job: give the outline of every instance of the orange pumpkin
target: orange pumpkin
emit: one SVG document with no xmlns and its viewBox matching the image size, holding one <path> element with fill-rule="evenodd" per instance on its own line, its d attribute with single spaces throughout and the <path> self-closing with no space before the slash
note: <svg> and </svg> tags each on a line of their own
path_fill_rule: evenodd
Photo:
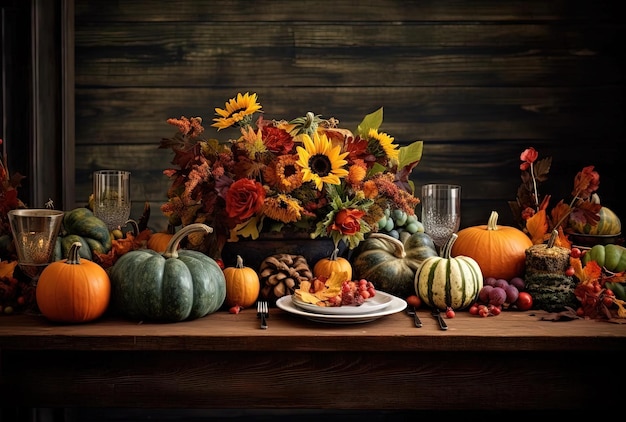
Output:
<svg viewBox="0 0 626 422">
<path fill-rule="evenodd" d="M 473 258 L 479 265 L 483 274 L 483 278 L 493 277 L 507 280 L 523 275 L 525 266 L 525 251 L 533 245 L 531 239 L 522 231 L 514 227 L 497 225 L 498 213 L 493 210 L 486 225 L 468 227 L 459 231 L 457 239 L 452 247 L 451 253 L 452 257 L 461 256 L 467 256 Z"/>
<path fill-rule="evenodd" d="M 44 269 L 39 278 L 36 289 L 36 301 L 41 313 L 51 321 L 69 323 L 80 323 L 94 320 L 103 315 L 109 304 L 111 292 L 111 286 L 108 274 L 102 267 L 92 261 L 80 258 L 79 253 L 81 242 L 75 242 L 70 248 L 67 259 L 53 262 Z"/>
<path fill-rule="evenodd" d="M 329 258 L 323 258 L 316 262 L 313 269 L 313 277 L 324 277 L 329 278 L 333 272 L 339 273 L 340 272 L 346 272 L 347 281 L 352 280 L 353 270 L 350 262 L 346 259 L 342 257 L 338 257 L 339 248 L 335 248 L 333 252 Z"/>
<path fill-rule="evenodd" d="M 147 248 L 153 250 L 157 252 L 163 252 L 166 250 L 167 246 L 174 235 L 174 226 L 168 225 L 166 232 L 158 232 L 151 235 L 147 242 Z"/>
<path fill-rule="evenodd" d="M 226 283 L 226 295 L 225 302 L 228 307 L 239 306 L 243 308 L 247 308 L 255 304 L 258 298 L 260 290 L 260 281 L 258 275 L 254 269 L 244 266 L 242 257 L 237 254 L 237 262 L 235 267 L 228 267 L 223 270 Z"/>
</svg>

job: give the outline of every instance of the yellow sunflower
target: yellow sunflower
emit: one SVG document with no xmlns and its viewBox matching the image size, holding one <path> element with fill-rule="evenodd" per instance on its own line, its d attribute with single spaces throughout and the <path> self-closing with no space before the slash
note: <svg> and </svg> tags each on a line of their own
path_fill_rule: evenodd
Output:
<svg viewBox="0 0 626 422">
<path fill-rule="evenodd" d="M 341 153 L 341 148 L 338 146 L 333 147 L 325 134 L 318 134 L 317 132 L 313 134 L 313 139 L 307 134 L 302 135 L 302 139 L 304 147 L 298 146 L 297 150 L 299 158 L 297 162 L 302 168 L 304 182 L 313 181 L 318 190 L 322 190 L 324 183 L 335 185 L 340 185 L 340 178 L 345 177 L 349 171 L 343 168 L 348 162 L 344 159 L 349 152 Z"/>
<path fill-rule="evenodd" d="M 219 117 L 212 119 L 216 122 L 210 126 L 218 128 L 218 131 L 232 126 L 236 124 L 244 125 L 250 123 L 249 121 L 254 113 L 260 110 L 262 107 L 257 101 L 257 93 L 251 94 L 247 93 L 243 95 L 240 92 L 235 98 L 231 98 L 225 105 L 225 109 L 215 108 L 215 112 Z M 243 124 L 239 123 L 243 121 Z"/>
<path fill-rule="evenodd" d="M 379 132 L 375 129 L 370 129 L 368 135 L 370 148 L 374 150 L 374 154 L 378 157 L 385 156 L 390 160 L 397 161 L 399 156 L 399 151 L 397 145 L 393 144 L 394 138 L 383 132 Z M 377 141 L 379 147 L 371 148 L 372 140 Z"/>
<path fill-rule="evenodd" d="M 263 207 L 263 213 L 270 218 L 287 224 L 300 220 L 303 208 L 302 208 L 297 200 L 285 194 L 280 194 L 275 197 L 267 197 Z"/>
</svg>

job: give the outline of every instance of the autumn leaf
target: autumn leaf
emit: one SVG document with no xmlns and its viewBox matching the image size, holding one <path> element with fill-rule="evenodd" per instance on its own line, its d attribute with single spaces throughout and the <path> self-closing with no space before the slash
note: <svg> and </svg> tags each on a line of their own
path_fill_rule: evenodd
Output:
<svg viewBox="0 0 626 422">
<path fill-rule="evenodd" d="M 548 230 L 548 223 L 546 217 L 546 210 L 540 210 L 526 221 L 526 228 L 533 243 L 534 244 L 540 244 L 544 242 L 545 236 Z"/>
<path fill-rule="evenodd" d="M 14 270 L 18 263 L 17 261 L 4 261 L 0 262 L 0 278 L 7 277 L 13 277 Z"/>
</svg>

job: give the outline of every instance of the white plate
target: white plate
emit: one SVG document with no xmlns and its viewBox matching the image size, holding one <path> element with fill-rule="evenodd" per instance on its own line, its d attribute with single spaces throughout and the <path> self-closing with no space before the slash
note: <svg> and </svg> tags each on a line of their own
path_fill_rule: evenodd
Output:
<svg viewBox="0 0 626 422">
<path fill-rule="evenodd" d="M 381 294 L 377 291 L 375 296 L 368 299 L 358 306 L 338 306 L 332 307 L 318 306 L 314 304 L 304 302 L 292 296 L 292 303 L 297 307 L 301 309 L 312 313 L 330 315 L 362 315 L 381 310 L 389 305 L 392 300 L 392 296 L 388 294 Z"/>
<path fill-rule="evenodd" d="M 330 315 L 308 312 L 299 308 L 293 303 L 291 295 L 280 297 L 276 303 L 277 307 L 287 312 L 295 315 L 302 316 L 312 321 L 333 324 L 350 324 L 367 323 L 388 315 L 402 311 L 406 308 L 407 304 L 403 299 L 391 295 L 384 292 L 377 291 L 377 295 L 386 296 L 391 298 L 390 303 L 385 307 L 378 311 L 363 314 L 341 315 Z"/>
</svg>

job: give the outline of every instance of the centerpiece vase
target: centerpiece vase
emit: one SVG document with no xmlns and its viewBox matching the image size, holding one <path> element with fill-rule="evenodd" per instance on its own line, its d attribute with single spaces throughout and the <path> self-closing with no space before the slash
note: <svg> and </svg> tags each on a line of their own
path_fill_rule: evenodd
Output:
<svg viewBox="0 0 626 422">
<path fill-rule="evenodd" d="M 331 238 L 317 238 L 313 239 L 306 233 L 263 233 L 256 239 L 241 239 L 236 242 L 225 242 L 221 252 L 221 257 L 226 267 L 235 267 L 238 255 L 242 257 L 244 265 L 258 271 L 264 259 L 275 254 L 303 255 L 312 270 L 316 262 L 323 258 L 329 258 L 335 249 L 335 245 Z M 344 243 L 340 242 L 338 256 L 346 256 L 348 249 Z"/>
</svg>

